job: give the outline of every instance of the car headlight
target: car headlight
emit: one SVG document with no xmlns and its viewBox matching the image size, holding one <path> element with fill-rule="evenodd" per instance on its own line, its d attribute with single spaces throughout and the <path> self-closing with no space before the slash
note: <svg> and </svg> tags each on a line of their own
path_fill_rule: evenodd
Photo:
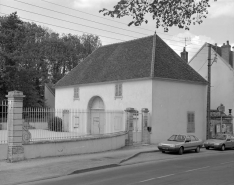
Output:
<svg viewBox="0 0 234 185">
<path fill-rule="evenodd" d="M 219 143 L 214 143 L 214 145 L 218 146 L 219 145 L 221 144 Z"/>
<path fill-rule="evenodd" d="M 172 147 L 173 147 L 173 148 L 177 145 L 173 144 L 171 144 L 167 146 Z"/>
<path fill-rule="evenodd" d="M 162 146 L 162 143 L 159 143 L 158 146 Z"/>
</svg>

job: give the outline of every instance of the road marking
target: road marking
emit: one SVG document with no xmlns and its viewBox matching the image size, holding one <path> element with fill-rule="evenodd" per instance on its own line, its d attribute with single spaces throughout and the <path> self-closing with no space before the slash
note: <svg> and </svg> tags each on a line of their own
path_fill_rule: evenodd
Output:
<svg viewBox="0 0 234 185">
<path fill-rule="evenodd" d="M 227 162 L 221 163 L 219 164 L 224 164 L 233 163 L 234 161 L 231 161 Z"/>
<path fill-rule="evenodd" d="M 196 168 L 198 169 L 193 169 L 185 171 L 185 172 L 189 172 L 198 170 L 208 168 L 211 166 L 204 166 L 206 167 Z"/>
<path fill-rule="evenodd" d="M 154 178 L 150 178 L 152 179 L 148 179 L 146 180 L 140 181 L 140 183 L 145 182 L 156 179 Z"/>
<path fill-rule="evenodd" d="M 167 175 L 158 177 L 156 178 L 162 178 L 175 175 L 176 174 L 171 174 Z"/>
</svg>

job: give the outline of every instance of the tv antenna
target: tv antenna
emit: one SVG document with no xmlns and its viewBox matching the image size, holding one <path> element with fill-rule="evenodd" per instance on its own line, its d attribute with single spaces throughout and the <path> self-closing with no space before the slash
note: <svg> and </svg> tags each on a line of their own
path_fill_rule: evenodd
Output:
<svg viewBox="0 0 234 185">
<path fill-rule="evenodd" d="M 185 42 L 185 48 L 186 50 L 186 46 L 189 45 L 187 43 L 191 41 L 191 38 L 190 37 L 186 37 L 184 38 Z"/>
</svg>

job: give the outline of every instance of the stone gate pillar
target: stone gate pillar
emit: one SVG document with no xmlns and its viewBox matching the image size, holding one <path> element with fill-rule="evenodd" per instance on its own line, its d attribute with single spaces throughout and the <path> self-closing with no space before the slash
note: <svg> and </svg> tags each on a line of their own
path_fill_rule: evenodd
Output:
<svg viewBox="0 0 234 185">
<path fill-rule="evenodd" d="M 142 124 L 143 128 L 142 133 L 142 143 L 146 144 L 150 144 L 150 131 L 149 133 L 148 128 L 149 124 L 148 126 L 149 116 L 149 110 L 146 108 L 144 108 L 140 111 L 142 111 Z"/>
<path fill-rule="evenodd" d="M 14 162 L 19 161 L 24 159 L 24 149 L 22 143 L 22 136 L 23 122 L 22 118 L 23 106 L 23 97 L 25 97 L 21 91 L 10 91 L 12 92 L 8 92 L 7 99 L 8 97 L 8 114 L 7 119 L 8 139 L 8 162 Z"/>
<path fill-rule="evenodd" d="M 133 128 L 134 130 L 133 125 L 133 114 L 137 111 L 133 109 L 135 108 L 128 108 L 124 111 L 128 114 L 127 115 L 126 125 L 128 133 L 127 137 L 125 141 L 125 144 L 126 146 L 133 145 Z"/>
</svg>

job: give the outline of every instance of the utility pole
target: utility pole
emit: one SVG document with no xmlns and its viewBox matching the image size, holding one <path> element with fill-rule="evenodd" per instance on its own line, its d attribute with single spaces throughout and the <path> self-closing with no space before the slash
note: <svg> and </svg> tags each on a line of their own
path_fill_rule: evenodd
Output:
<svg viewBox="0 0 234 185">
<path fill-rule="evenodd" d="M 206 139 L 209 139 L 210 137 L 210 108 L 211 92 L 211 44 L 208 43 L 208 82 L 207 97 L 207 126 Z"/>
</svg>

